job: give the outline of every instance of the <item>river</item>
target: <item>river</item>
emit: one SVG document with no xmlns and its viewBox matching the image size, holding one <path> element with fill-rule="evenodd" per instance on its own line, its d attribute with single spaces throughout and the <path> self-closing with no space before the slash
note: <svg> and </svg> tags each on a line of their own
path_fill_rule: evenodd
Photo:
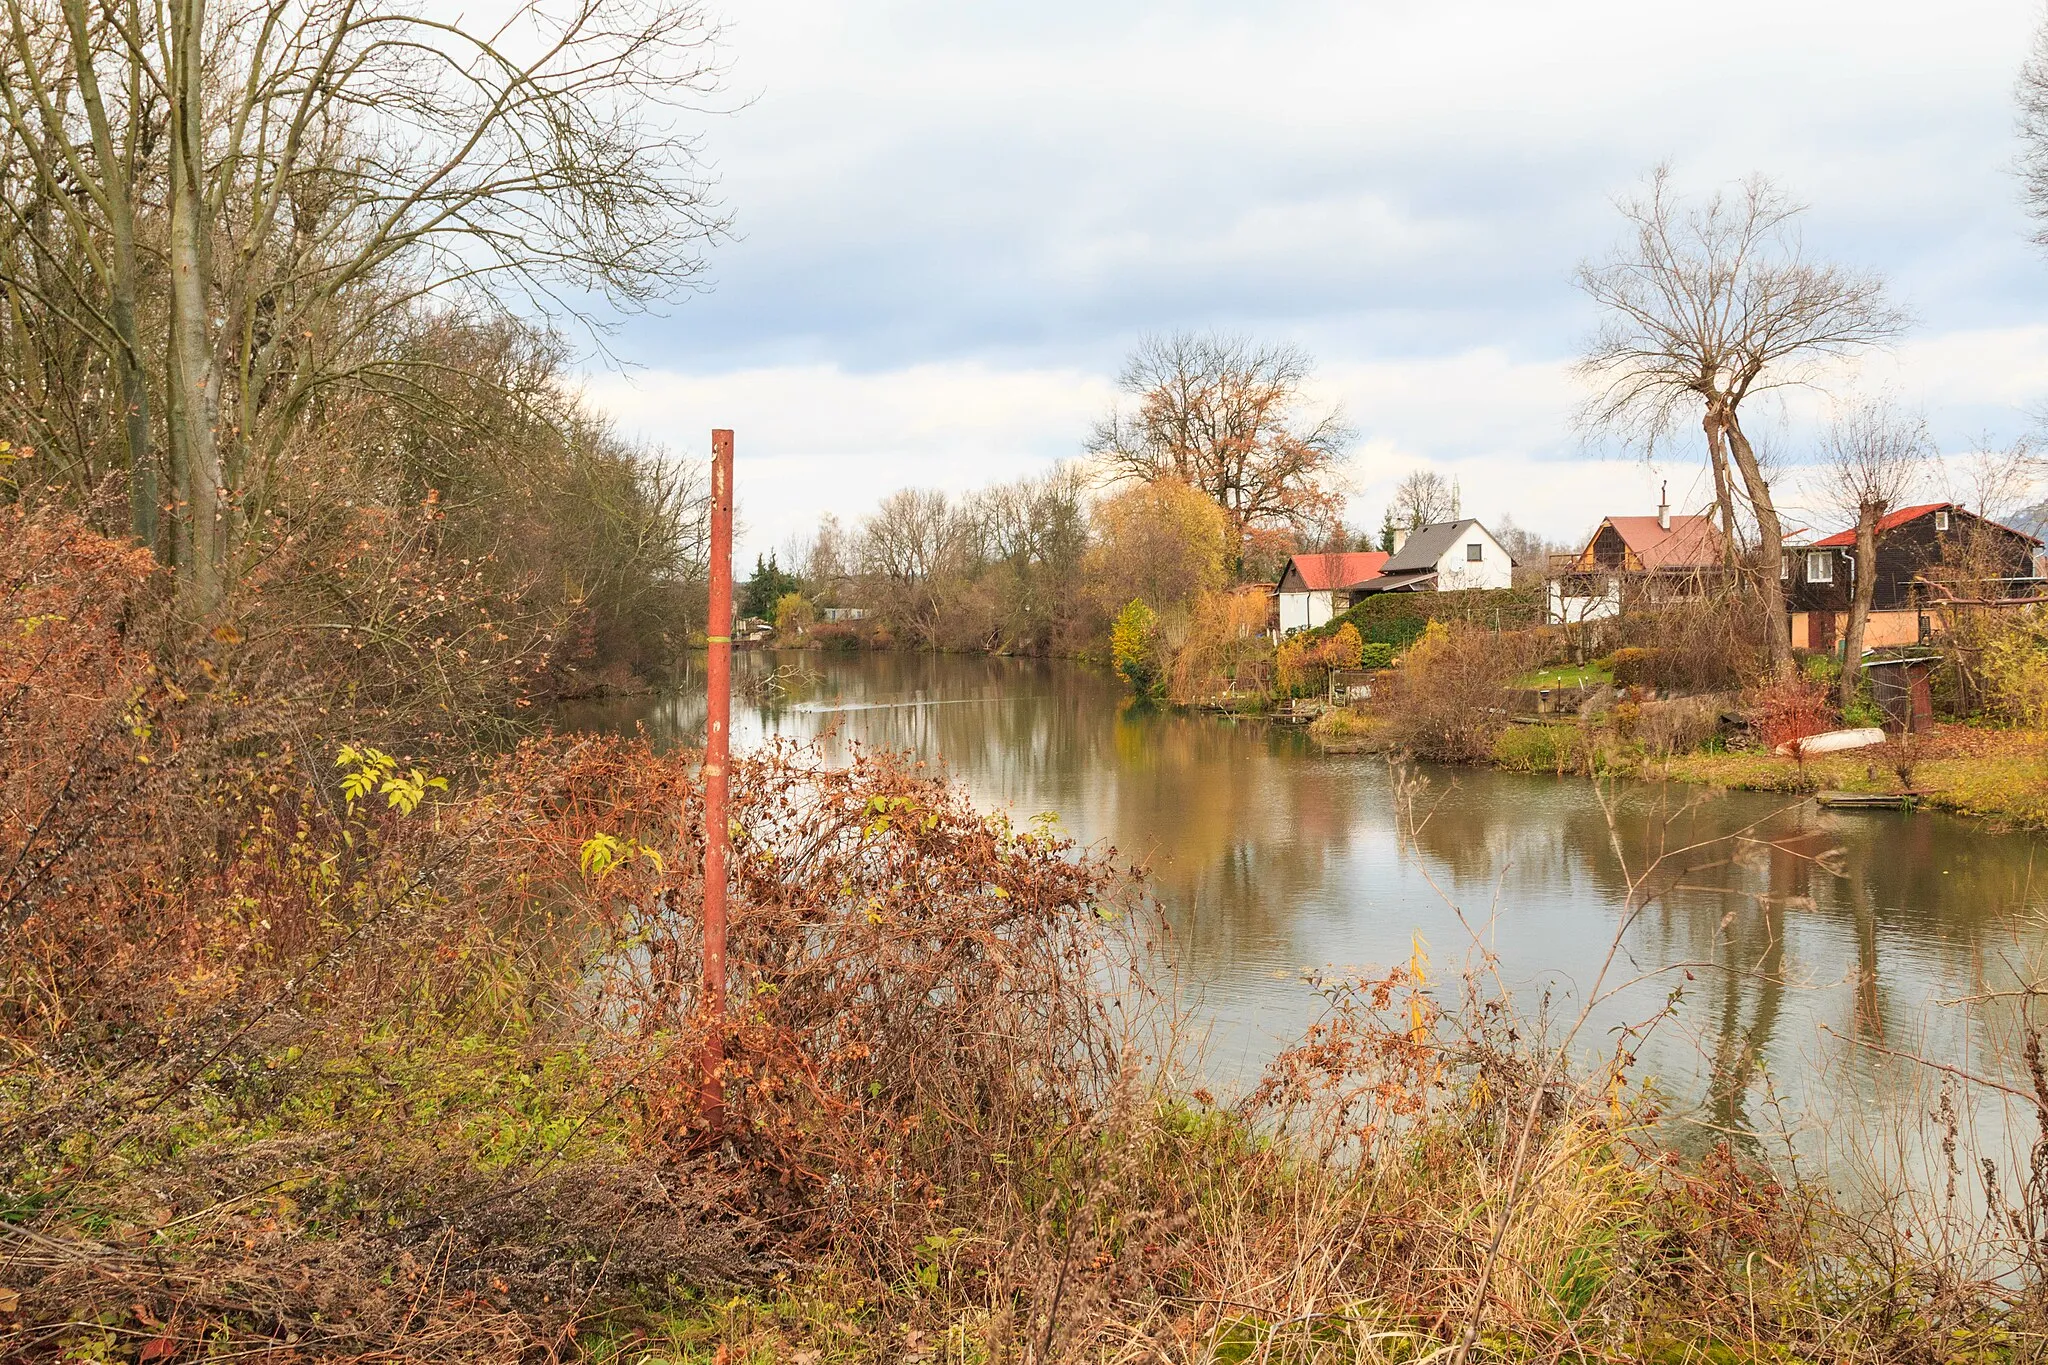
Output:
<svg viewBox="0 0 2048 1365">
<path fill-rule="evenodd" d="M 2044 965 L 2042 839 L 1931 813 L 1831 812 L 1783 797 L 1394 764 L 1379 756 L 1324 755 L 1298 730 L 1130 707 L 1112 677 L 1075 663 L 952 655 L 741 653 L 733 737 L 741 747 L 775 734 L 820 742 L 831 755 L 856 742 L 936 758 L 986 806 L 1056 814 L 1065 832 L 1147 866 L 1175 940 L 1183 989 L 1209 1030 L 1205 1065 L 1216 1085 L 1242 1085 L 1321 1008 L 1306 973 L 1407 963 L 1420 944 L 1439 980 L 1486 960 L 1524 1008 L 1567 1020 L 1595 987 L 1602 996 L 1579 1045 L 1597 1046 L 1675 1003 L 1639 1049 L 1638 1075 L 1653 1079 L 1697 1140 L 1761 1132 L 1800 1151 L 1837 1146 L 1927 1153 L 1922 1124 L 1939 1074 L 1899 1057 L 1902 1052 L 2024 1083 L 2009 992 Z M 701 690 L 575 707 L 562 716 L 572 728 L 645 729 L 656 743 L 699 742 L 705 713 Z M 2029 1133 L 1988 1091 L 1965 1106 L 1984 1136 Z M 776 668 L 813 675 L 783 696 L 759 681 Z M 1631 881 L 1663 889 L 1623 926 Z"/>
</svg>

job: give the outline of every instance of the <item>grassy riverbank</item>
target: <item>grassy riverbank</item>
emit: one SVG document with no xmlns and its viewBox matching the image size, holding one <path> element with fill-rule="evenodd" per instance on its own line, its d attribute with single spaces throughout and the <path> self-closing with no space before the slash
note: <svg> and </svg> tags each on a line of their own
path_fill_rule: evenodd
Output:
<svg viewBox="0 0 2048 1365">
<path fill-rule="evenodd" d="M 1732 751 L 1716 746 L 1672 754 L 1572 720 L 1509 725 L 1498 733 L 1486 764 L 1509 771 L 1614 776 L 1686 782 L 1714 788 L 1805 795 L 1823 791 L 1881 794 L 1912 792 L 1922 805 L 2015 828 L 2048 829 L 2048 732 L 1944 723 L 1913 739 L 1909 750 L 1895 744 L 1798 760 L 1755 749 Z M 1329 752 L 1382 752 L 1399 748 L 1397 730 L 1385 717 L 1354 710 L 1337 710 L 1320 717 L 1310 728 L 1311 735 Z"/>
</svg>

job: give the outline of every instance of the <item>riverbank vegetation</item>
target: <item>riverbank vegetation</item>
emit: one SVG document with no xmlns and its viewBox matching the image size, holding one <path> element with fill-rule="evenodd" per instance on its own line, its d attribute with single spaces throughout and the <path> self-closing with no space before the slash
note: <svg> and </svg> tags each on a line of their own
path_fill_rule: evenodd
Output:
<svg viewBox="0 0 2048 1365">
<path fill-rule="evenodd" d="M 0 263 L 0 503 L 63 506 L 150 549 L 171 574 L 180 611 L 211 629 L 353 661 L 458 716 L 476 709 L 439 691 L 573 693 L 658 675 L 701 623 L 701 471 L 623 439 L 579 397 L 564 332 L 593 326 L 595 300 L 626 309 L 689 286 L 722 223 L 676 119 L 715 85 L 705 17 L 691 5 L 587 6 L 560 19 L 525 9 L 493 33 L 390 6 L 314 6 L 293 22 L 259 9 L 214 12 L 185 0 L 152 14 L 7 0 L 0 54 L 0 194 L 11 208 Z"/>
<path fill-rule="evenodd" d="M 1521 772 L 1679 780 L 1717 787 L 1807 795 L 1822 791 L 1897 795 L 1927 806 L 2028 828 L 2048 828 L 2048 738 L 2034 709 L 2048 668 L 2048 638 L 2030 613 L 2007 613 L 1912 654 L 1929 659 L 1936 718 L 1911 732 L 1876 708 L 1867 678 L 1843 706 L 1837 662 L 1826 655 L 1804 657 L 1800 673 L 1771 679 L 1760 643 L 1738 644 L 1757 624 L 1741 612 L 1720 620 L 1712 603 L 1691 603 L 1617 624 L 1610 637 L 1664 642 L 1624 645 L 1582 664 L 1569 663 L 1566 637 L 1541 630 L 1498 633 L 1465 623 L 1436 622 L 1375 681 L 1372 698 L 1328 709 L 1310 728 L 1320 743 L 1339 751 L 1403 751 L 1443 762 L 1485 764 Z M 1888 727 L 1882 745 L 1830 754 L 1786 753 L 1779 746 L 1841 726 Z M 1750 671 L 1728 661 L 1730 640 Z"/>
<path fill-rule="evenodd" d="M 11 1359 L 800 1360 L 2033 1359 L 2042 1344 L 2037 1189 L 2022 1158 L 1893 1205 L 1848 1204 L 1743 1146 L 1676 1147 L 1631 1059 L 1635 1032 L 1602 1042 L 1516 1005 L 1477 957 L 1465 971 L 1416 955 L 1379 975 L 1323 979 L 1324 1018 L 1240 1096 L 1213 1096 L 1195 1077 L 1142 885 L 1043 823 L 985 815 L 937 774 L 882 754 L 830 769 L 801 748 L 769 747 L 736 763 L 730 997 L 720 1107 L 702 1101 L 707 1020 L 696 1008 L 699 807 L 691 754 L 590 737 L 539 737 L 489 759 L 389 748 L 376 710 L 339 712 L 235 664 L 235 641 L 179 641 L 150 556 L 52 510 L 0 522 L 13 624 L 0 643 L 0 856 L 6 863 L 0 962 L 0 1326 Z M 1626 916 L 1690 871 L 1685 859 L 1630 872 Z"/>
</svg>

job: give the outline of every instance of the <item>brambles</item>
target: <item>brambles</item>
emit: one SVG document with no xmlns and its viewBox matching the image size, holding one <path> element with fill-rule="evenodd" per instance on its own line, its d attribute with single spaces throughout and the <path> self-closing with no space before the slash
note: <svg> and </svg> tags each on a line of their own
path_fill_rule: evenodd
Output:
<svg viewBox="0 0 2048 1365">
<path fill-rule="evenodd" d="M 1766 681 L 1749 695 L 1747 711 L 1751 731 L 1766 750 L 1773 750 L 1782 744 L 1826 731 L 1835 720 L 1829 682 L 1795 674 Z"/>
<path fill-rule="evenodd" d="M 613 1313 L 666 1286 L 766 1282 L 770 1265 L 829 1252 L 889 1283 L 913 1272 L 920 1249 L 962 1223 L 1029 1225 L 1047 1163 L 1084 1158 L 1130 1090 L 1128 1041 L 1101 996 L 1130 908 L 1107 864 L 1048 831 L 981 815 L 955 787 L 890 755 L 825 770 L 806 750 L 776 749 L 737 762 L 727 1126 L 712 1131 L 694 1101 L 704 1022 L 696 1012 L 697 805 L 692 755 L 588 738 L 532 741 L 444 785 L 404 756 L 361 740 L 344 747 L 245 752 L 237 701 L 165 683 L 129 626 L 148 592 L 147 559 L 62 522 L 10 512 L 0 702 L 6 706 L 0 1037 L 13 1065 L 0 1099 L 1 1288 L 43 1352 L 75 1351 L 140 1328 L 250 1349 L 292 1338 L 306 1351 L 518 1357 L 579 1333 L 581 1312 Z M 776 1229 L 771 1248 L 738 1229 L 766 1217 Z M 106 1236 L 109 1222 L 176 1233 Z"/>
<path fill-rule="evenodd" d="M 1958 1339 L 2035 1339 L 2021 1283 L 1979 1286 L 1905 1227 L 1847 1215 L 1738 1150 L 1684 1159 L 1662 1145 L 1625 1049 L 1582 1060 L 1477 973 L 1445 973 L 1422 944 L 1395 970 L 1319 980 L 1329 1011 L 1233 1106 L 1184 1071 L 1176 1012 L 1149 985 L 1165 954 L 1138 885 L 1052 827 L 986 815 L 934 771 L 872 752 L 834 769 L 803 747 L 762 749 L 737 761 L 723 1120 L 700 1108 L 697 757 L 615 740 L 544 738 L 460 768 L 411 756 L 357 714 L 342 767 L 333 741 L 297 741 L 298 710 L 186 685 L 207 670 L 152 665 L 147 561 L 70 523 L 6 513 L 7 618 L 0 639 L 0 864 L 10 869 L 0 909 L 0 1327 L 11 1359 L 249 1356 L 411 1359 L 896 1359 L 936 1342 L 965 1360 L 1445 1359 L 1472 1330 L 1488 1352 L 1525 1359 L 1764 1358 L 1938 1359 Z M 1844 1268 L 1881 1254 L 1890 1270 L 1882 1299 Z M 1433 651 L 1515 644 L 1441 628 Z M 1999 1210 L 2036 1218 L 2031 1188 L 2011 1181 Z M 403 775 L 422 801 L 407 815 L 383 788 Z"/>
</svg>

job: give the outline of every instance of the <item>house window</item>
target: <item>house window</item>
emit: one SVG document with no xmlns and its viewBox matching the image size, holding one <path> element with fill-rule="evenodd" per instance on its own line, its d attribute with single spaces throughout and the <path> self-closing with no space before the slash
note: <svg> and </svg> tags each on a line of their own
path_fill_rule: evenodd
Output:
<svg viewBox="0 0 2048 1365">
<path fill-rule="evenodd" d="M 1483 548 L 1481 543 L 1474 542 L 1466 545 L 1466 558 L 1468 562 L 1481 562 L 1483 558 Z"/>
<path fill-rule="evenodd" d="M 1781 580 L 1789 581 L 1791 577 L 1792 556 L 1789 552 L 1781 553 Z"/>
<path fill-rule="evenodd" d="M 1807 559 L 1806 580 L 1810 583 L 1833 583 L 1833 555 L 1825 551 L 1808 552 Z"/>
<path fill-rule="evenodd" d="M 1934 515 L 1935 528 L 1937 532 L 1947 532 L 1950 528 L 1950 513 L 1946 510 L 1938 510 Z"/>
</svg>

